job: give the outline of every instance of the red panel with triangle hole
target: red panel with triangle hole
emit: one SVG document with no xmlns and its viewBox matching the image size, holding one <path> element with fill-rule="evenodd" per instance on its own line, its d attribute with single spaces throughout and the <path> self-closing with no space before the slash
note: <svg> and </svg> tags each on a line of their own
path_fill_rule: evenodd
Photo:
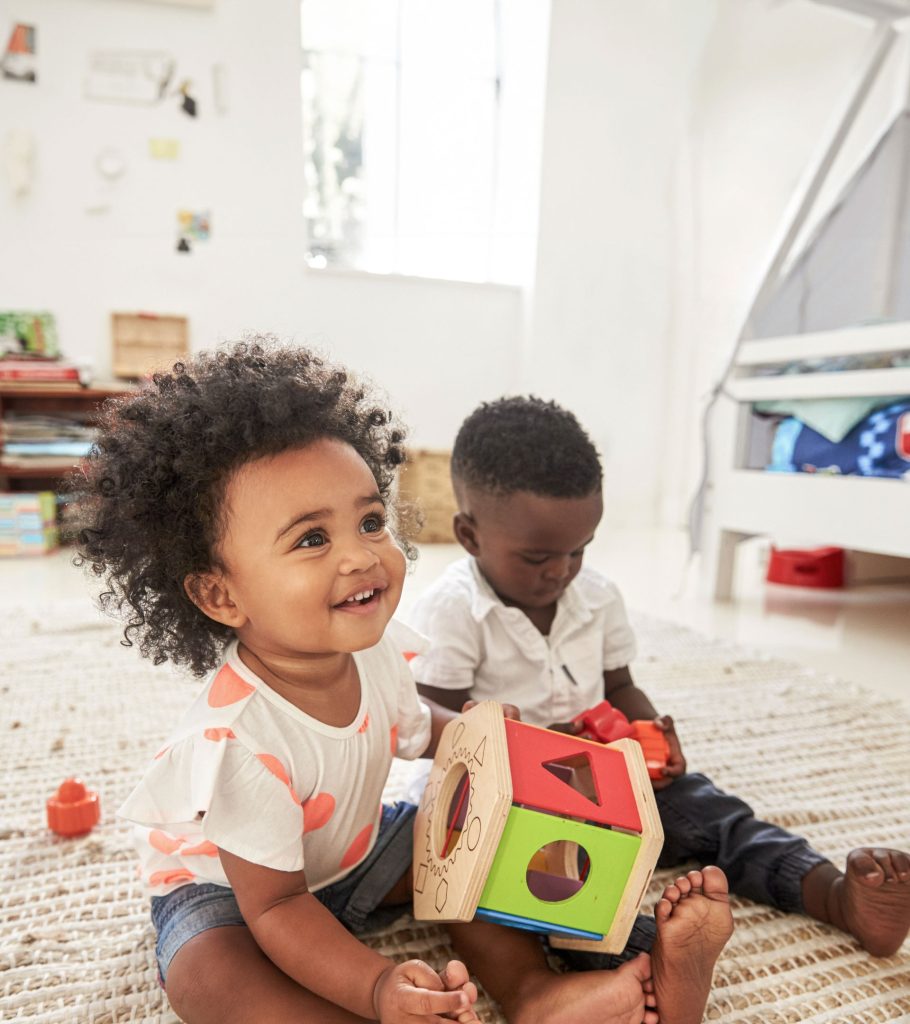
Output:
<svg viewBox="0 0 910 1024">
<path fill-rule="evenodd" d="M 535 809 L 640 833 L 642 826 L 631 782 L 622 752 L 571 736 L 507 719 L 505 724 L 513 792 L 513 803 Z"/>
</svg>

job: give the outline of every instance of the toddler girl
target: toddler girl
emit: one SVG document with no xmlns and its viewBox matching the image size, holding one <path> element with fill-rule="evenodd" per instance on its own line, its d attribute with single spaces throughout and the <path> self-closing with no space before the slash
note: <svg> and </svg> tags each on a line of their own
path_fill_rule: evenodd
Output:
<svg viewBox="0 0 910 1024">
<path fill-rule="evenodd" d="M 175 1011 L 190 1024 L 267 1021 L 438 1021 L 443 1016 L 473 1022 L 476 991 L 461 963 L 453 960 L 441 975 L 419 960 L 398 964 L 363 945 L 349 930 L 364 926 L 381 906 L 408 901 L 414 806 L 382 807 L 381 796 L 393 755 L 410 759 L 433 751 L 440 730 L 453 714 L 420 702 L 402 652 L 418 642 L 390 637 L 410 547 L 396 538 L 392 478 L 403 457 L 403 430 L 363 382 L 305 350 L 257 342 L 180 363 L 130 396 L 110 404 L 77 490 L 87 521 L 80 537 L 80 559 L 107 584 L 101 603 L 126 618 L 125 640 L 157 663 L 172 661 L 206 677 L 205 685 L 120 811 L 133 824 L 144 878 L 151 891 L 160 976 Z"/>
</svg>

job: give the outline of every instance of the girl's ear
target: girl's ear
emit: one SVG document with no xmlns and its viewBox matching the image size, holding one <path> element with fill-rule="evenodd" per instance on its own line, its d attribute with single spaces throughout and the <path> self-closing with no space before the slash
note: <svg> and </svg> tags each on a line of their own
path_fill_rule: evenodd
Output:
<svg viewBox="0 0 910 1024">
<path fill-rule="evenodd" d="M 474 520 L 468 513 L 457 512 L 453 520 L 453 528 L 457 540 L 469 554 L 476 557 L 479 550 L 477 539 L 477 528 Z"/>
<path fill-rule="evenodd" d="M 232 599 L 228 586 L 222 574 L 216 571 L 192 574 L 186 576 L 183 582 L 184 590 L 191 601 L 208 617 L 234 629 L 238 629 L 246 623 L 246 617 Z"/>
</svg>

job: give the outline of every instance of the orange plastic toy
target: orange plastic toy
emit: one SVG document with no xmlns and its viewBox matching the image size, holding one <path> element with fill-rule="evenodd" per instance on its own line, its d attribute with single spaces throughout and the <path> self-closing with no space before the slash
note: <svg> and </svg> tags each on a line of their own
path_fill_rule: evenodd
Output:
<svg viewBox="0 0 910 1024">
<path fill-rule="evenodd" d="M 668 742 L 663 732 L 652 720 L 636 720 L 631 723 L 634 731 L 633 737 L 641 746 L 647 769 L 650 778 L 656 780 L 663 778 L 663 769 L 667 763 L 670 751 Z"/>
<path fill-rule="evenodd" d="M 100 805 L 97 792 L 87 790 L 81 779 L 68 777 L 60 786 L 55 795 L 48 799 L 46 804 L 48 825 L 51 830 L 60 835 L 69 837 L 87 834 L 100 821 Z"/>
<path fill-rule="evenodd" d="M 626 737 L 631 737 L 640 743 L 650 778 L 656 780 L 663 778 L 663 770 L 669 758 L 669 745 L 663 733 L 652 720 L 636 720 L 630 723 L 625 714 L 612 706 L 609 701 L 605 700 L 575 717 L 573 721 L 581 724 L 584 728 L 578 735 L 583 738 L 607 744 Z"/>
</svg>

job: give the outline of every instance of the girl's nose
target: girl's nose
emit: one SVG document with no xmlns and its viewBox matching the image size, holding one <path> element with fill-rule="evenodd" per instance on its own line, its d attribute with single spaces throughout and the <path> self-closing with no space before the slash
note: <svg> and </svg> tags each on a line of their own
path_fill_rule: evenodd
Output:
<svg viewBox="0 0 910 1024">
<path fill-rule="evenodd" d="M 381 562 L 379 554 L 371 542 L 356 540 L 345 546 L 339 561 L 339 572 L 344 573 L 349 573 L 368 570 Z"/>
</svg>

